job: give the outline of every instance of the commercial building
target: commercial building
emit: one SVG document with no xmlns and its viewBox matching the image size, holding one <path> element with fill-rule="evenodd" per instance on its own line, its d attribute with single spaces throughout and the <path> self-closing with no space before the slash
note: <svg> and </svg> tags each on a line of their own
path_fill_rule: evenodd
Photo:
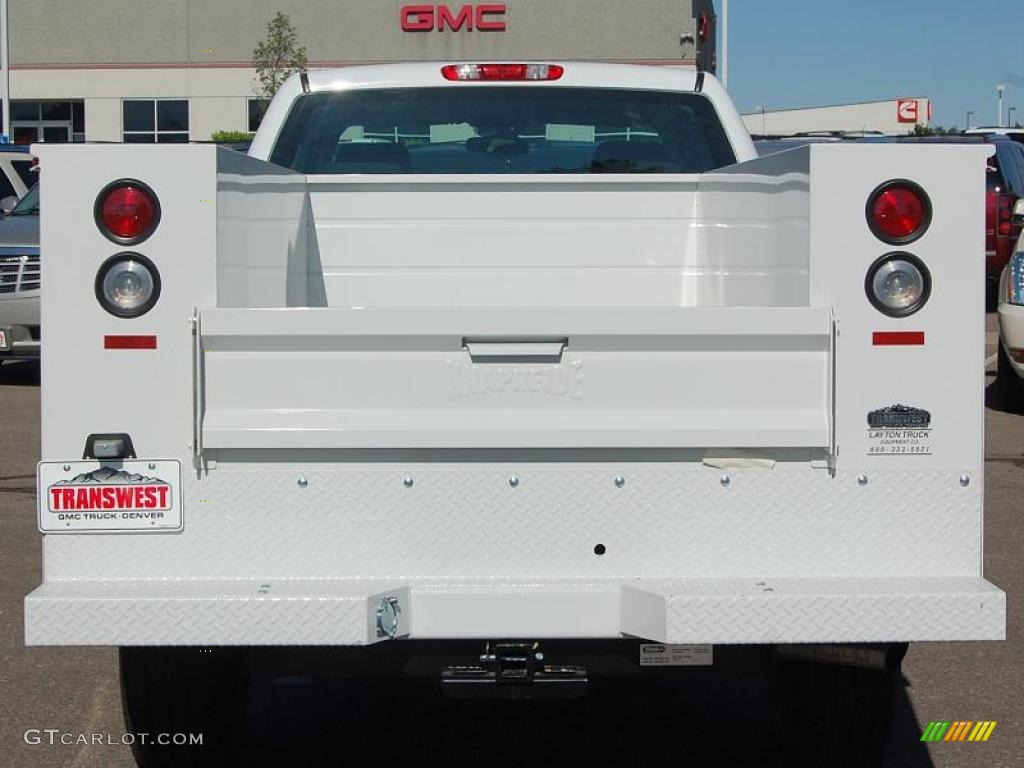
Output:
<svg viewBox="0 0 1024 768">
<path fill-rule="evenodd" d="M 279 11 L 288 14 L 307 53 L 310 68 L 342 66 L 368 62 L 422 60 L 514 60 L 555 61 L 576 59 L 644 62 L 668 65 L 695 64 L 715 69 L 713 0 L 646 0 L 641 4 L 614 0 L 508 0 L 502 3 L 411 4 L 400 0 L 81 0 L 18 0 L 9 3 L 10 39 L 11 136 L 17 143 L 84 141 L 173 142 L 208 140 L 215 130 L 255 130 L 263 110 L 252 61 L 254 48 L 265 37 L 267 22 Z"/>
<path fill-rule="evenodd" d="M 748 129 L 754 136 L 779 137 L 813 133 L 880 133 L 888 135 L 905 134 L 913 131 L 915 125 L 928 126 L 932 118 L 932 104 L 930 99 L 922 97 L 909 97 L 889 100 L 830 106 L 777 110 L 759 110 L 742 116 Z"/>
</svg>

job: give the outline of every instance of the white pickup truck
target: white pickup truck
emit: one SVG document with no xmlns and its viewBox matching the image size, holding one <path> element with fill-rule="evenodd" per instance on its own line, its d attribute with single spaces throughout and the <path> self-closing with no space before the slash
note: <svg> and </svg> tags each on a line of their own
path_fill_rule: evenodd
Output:
<svg viewBox="0 0 1024 768">
<path fill-rule="evenodd" d="M 905 642 L 1003 639 L 1006 596 L 983 578 L 983 233 L 986 147 L 815 145 L 759 159 L 732 104 L 714 77 L 692 69 L 565 62 L 561 64 L 404 64 L 312 72 L 291 78 L 274 99 L 248 157 L 211 146 L 36 146 L 48 175 L 41 232 L 45 263 L 39 528 L 44 534 L 44 583 L 26 598 L 27 644 L 120 646 L 127 716 L 136 732 L 203 731 L 202 748 L 137 744 L 142 765 L 233 765 L 241 753 L 237 725 L 253 670 L 282 659 L 281 647 L 312 647 L 363 676 L 401 657 L 432 658 L 440 690 L 452 696 L 515 697 L 583 694 L 605 655 L 626 656 L 632 669 L 715 663 L 714 646 L 741 646 L 772 667 L 776 696 L 804 754 L 842 744 L 828 765 L 868 766 L 877 758 Z"/>
</svg>

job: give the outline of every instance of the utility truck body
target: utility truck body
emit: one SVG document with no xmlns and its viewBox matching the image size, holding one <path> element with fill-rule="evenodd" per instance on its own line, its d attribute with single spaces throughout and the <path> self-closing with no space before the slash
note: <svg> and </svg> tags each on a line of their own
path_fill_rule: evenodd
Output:
<svg viewBox="0 0 1024 768">
<path fill-rule="evenodd" d="M 293 77 L 274 100 L 248 157 L 210 146 L 37 146 L 48 176 L 42 228 L 44 267 L 43 458 L 39 472 L 39 525 L 45 535 L 45 582 L 26 599 L 26 642 L 38 645 L 197 646 L 359 646 L 432 640 L 469 642 L 634 639 L 661 645 L 750 644 L 886 644 L 1003 638 L 1006 597 L 982 576 L 984 274 L 966 254 L 983 250 L 985 147 L 815 145 L 758 160 L 732 104 L 713 78 L 692 70 L 600 64 L 450 66 L 439 63 L 356 68 Z M 501 683 L 501 654 L 486 653 L 478 675 Z"/>
</svg>

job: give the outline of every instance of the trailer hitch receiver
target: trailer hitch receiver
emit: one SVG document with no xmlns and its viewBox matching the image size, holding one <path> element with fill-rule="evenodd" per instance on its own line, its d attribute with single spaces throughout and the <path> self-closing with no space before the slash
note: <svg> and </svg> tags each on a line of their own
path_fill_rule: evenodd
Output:
<svg viewBox="0 0 1024 768">
<path fill-rule="evenodd" d="M 450 666 L 442 672 L 442 689 L 446 696 L 456 698 L 521 699 L 544 698 L 577 698 L 584 694 L 588 680 L 587 671 L 580 666 L 548 664 L 538 642 L 494 642 L 488 644 L 476 663 Z"/>
</svg>

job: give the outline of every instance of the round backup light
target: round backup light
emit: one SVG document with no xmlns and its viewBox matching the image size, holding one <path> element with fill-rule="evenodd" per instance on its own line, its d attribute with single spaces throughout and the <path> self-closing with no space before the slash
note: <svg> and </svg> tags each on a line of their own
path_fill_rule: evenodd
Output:
<svg viewBox="0 0 1024 768">
<path fill-rule="evenodd" d="M 98 271 L 95 283 L 95 290 L 98 301 L 106 311 L 118 317 L 127 318 L 138 317 L 148 312 L 155 304 L 159 298 L 161 286 L 159 274 L 154 264 L 142 255 L 134 253 L 123 253 L 114 256 L 105 261 Z"/>
<path fill-rule="evenodd" d="M 160 207 L 157 197 L 148 186 L 136 180 L 124 179 L 109 184 L 100 192 L 95 205 L 94 216 L 99 229 L 106 237 L 114 242 L 125 245 L 132 245 L 141 242 L 150 236 L 160 222 Z"/>
<path fill-rule="evenodd" d="M 895 245 L 904 245 L 919 239 L 927 230 L 930 225 L 932 212 L 930 200 L 922 188 L 915 183 L 905 180 L 894 180 L 884 184 L 873 192 L 868 202 L 867 213 L 868 223 L 874 235 L 884 242 Z"/>
<path fill-rule="evenodd" d="M 892 317 L 906 317 L 919 311 L 928 301 L 931 291 L 931 277 L 927 268 L 921 260 L 909 253 L 894 253 L 882 257 L 874 263 L 868 273 L 865 286 L 867 295 L 873 306 L 885 315 Z"/>
</svg>

